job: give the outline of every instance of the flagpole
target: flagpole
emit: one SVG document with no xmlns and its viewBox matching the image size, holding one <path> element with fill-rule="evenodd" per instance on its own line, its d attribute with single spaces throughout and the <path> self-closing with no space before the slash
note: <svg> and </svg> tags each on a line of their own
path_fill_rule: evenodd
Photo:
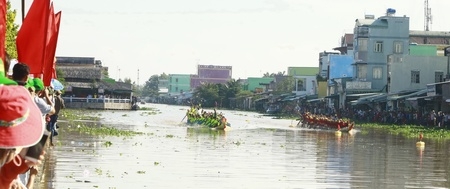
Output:
<svg viewBox="0 0 450 189">
<path fill-rule="evenodd" d="M 22 18 L 22 23 L 24 21 L 25 13 L 25 0 L 21 0 L 21 4 Z"/>
</svg>

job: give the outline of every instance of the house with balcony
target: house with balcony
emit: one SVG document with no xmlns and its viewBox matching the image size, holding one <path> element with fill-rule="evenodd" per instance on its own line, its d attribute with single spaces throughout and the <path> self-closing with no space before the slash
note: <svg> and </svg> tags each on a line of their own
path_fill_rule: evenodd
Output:
<svg viewBox="0 0 450 189">
<path fill-rule="evenodd" d="M 354 49 L 353 53 L 354 57 L 354 76 L 351 84 L 352 88 L 346 88 L 346 93 L 360 93 L 364 92 L 377 93 L 387 93 L 387 81 L 388 77 L 387 72 L 387 56 L 393 54 L 402 55 L 406 55 L 409 53 L 407 49 L 409 44 L 409 17 L 403 16 L 399 17 L 395 15 L 395 10 L 391 9 L 388 9 L 385 15 L 375 19 L 373 15 L 368 15 L 363 19 L 357 19 L 354 28 Z"/>
<path fill-rule="evenodd" d="M 72 108 L 112 109 L 124 109 L 128 110 L 131 109 L 132 90 L 132 86 L 130 83 L 118 82 L 110 78 L 106 77 L 109 68 L 102 66 L 102 62 L 92 57 L 66 57 L 56 56 L 56 68 L 62 71 L 65 82 L 64 97 L 66 101 L 66 106 Z"/>
</svg>

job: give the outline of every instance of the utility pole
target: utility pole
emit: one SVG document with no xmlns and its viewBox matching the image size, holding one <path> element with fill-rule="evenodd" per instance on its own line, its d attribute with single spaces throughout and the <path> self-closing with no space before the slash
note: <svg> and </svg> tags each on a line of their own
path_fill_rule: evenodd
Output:
<svg viewBox="0 0 450 189">
<path fill-rule="evenodd" d="M 449 81 L 450 79 L 450 46 L 449 46 L 445 48 L 444 49 L 444 56 L 448 57 L 447 58 L 447 72 L 445 81 Z"/>
<path fill-rule="evenodd" d="M 429 6 L 429 4 L 428 0 L 425 0 L 424 5 L 424 30 L 426 31 L 430 31 L 430 25 L 432 24 L 432 20 L 431 9 Z"/>
<path fill-rule="evenodd" d="M 21 14 L 22 18 L 22 23 L 23 23 L 25 16 L 25 0 L 21 0 L 21 8 L 22 16 Z"/>
<path fill-rule="evenodd" d="M 139 83 L 139 69 L 137 69 L 137 89 L 139 89 L 140 88 Z"/>
</svg>

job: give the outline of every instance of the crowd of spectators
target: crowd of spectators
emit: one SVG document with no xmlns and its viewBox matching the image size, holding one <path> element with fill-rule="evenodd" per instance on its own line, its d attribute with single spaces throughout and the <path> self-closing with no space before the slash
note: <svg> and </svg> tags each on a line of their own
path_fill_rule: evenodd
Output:
<svg viewBox="0 0 450 189">
<path fill-rule="evenodd" d="M 396 111 L 392 110 L 378 110 L 369 108 L 362 106 L 352 106 L 345 108 L 337 109 L 332 107 L 328 107 L 324 104 L 317 103 L 315 104 L 299 105 L 301 104 L 293 105 L 288 105 L 284 107 L 283 112 L 294 115 L 298 115 L 298 113 L 309 112 L 319 115 L 327 115 L 329 116 L 336 115 L 341 118 L 348 118 L 359 122 L 383 124 L 406 125 L 418 125 L 430 127 L 450 128 L 450 114 L 441 111 L 429 110 L 419 111 L 421 110 L 400 110 Z"/>
</svg>

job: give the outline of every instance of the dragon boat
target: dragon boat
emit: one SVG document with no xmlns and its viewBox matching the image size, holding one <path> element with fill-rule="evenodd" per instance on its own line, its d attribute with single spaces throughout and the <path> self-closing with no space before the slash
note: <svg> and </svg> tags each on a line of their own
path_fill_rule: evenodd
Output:
<svg viewBox="0 0 450 189">
<path fill-rule="evenodd" d="M 199 117 L 198 118 L 192 117 L 188 117 L 187 122 L 187 124 L 191 126 L 195 126 L 197 125 L 207 127 L 212 129 L 221 130 L 225 130 L 229 124 L 228 125 L 227 121 L 225 117 L 217 118 L 213 118 L 205 117 L 207 118 Z"/>
<path fill-rule="evenodd" d="M 186 114 L 185 119 L 187 116 L 187 124 L 190 126 L 200 126 L 213 129 L 220 130 L 224 130 L 228 128 L 226 127 L 231 125 L 228 123 L 226 118 L 221 113 L 217 114 L 215 109 L 214 108 L 214 112 L 206 112 L 202 110 L 200 114 L 199 112 L 194 109 L 191 108 Z"/>
<path fill-rule="evenodd" d="M 354 129 L 355 123 L 352 121 L 348 119 L 342 119 L 330 118 L 326 116 L 310 114 L 309 112 L 302 114 L 297 125 L 297 126 L 302 127 L 318 129 L 329 130 L 333 130 L 345 132 L 350 132 Z"/>
</svg>

